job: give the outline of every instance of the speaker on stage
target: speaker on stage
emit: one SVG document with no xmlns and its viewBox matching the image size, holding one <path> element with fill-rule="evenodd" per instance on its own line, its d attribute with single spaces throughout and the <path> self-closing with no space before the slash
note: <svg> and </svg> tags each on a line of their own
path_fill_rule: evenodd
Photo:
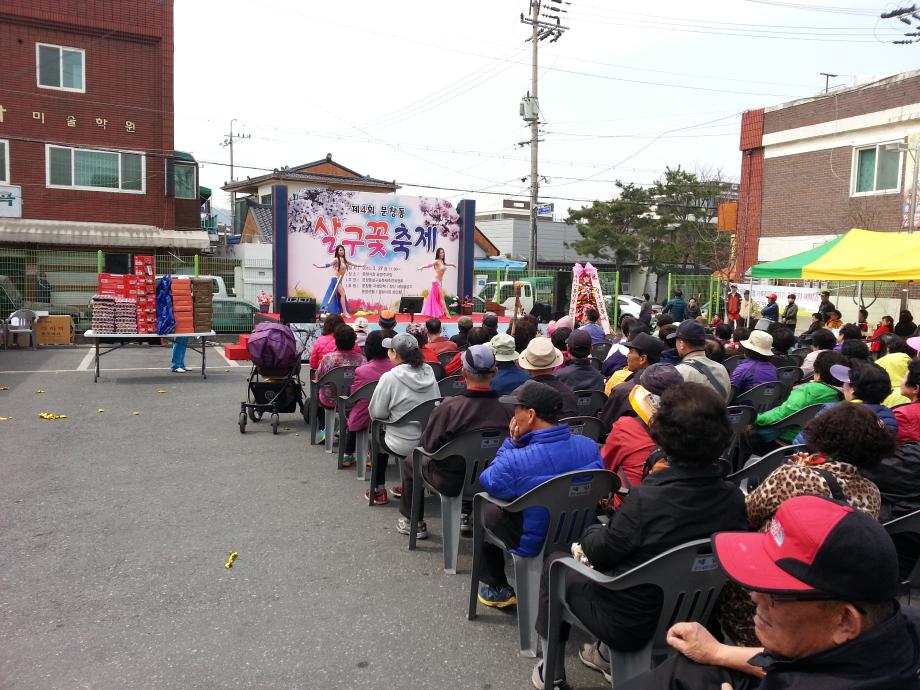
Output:
<svg viewBox="0 0 920 690">
<path fill-rule="evenodd" d="M 551 306 L 540 302 L 536 302 L 530 311 L 530 315 L 535 316 L 540 323 L 547 323 L 551 320 L 552 314 Z"/>
<path fill-rule="evenodd" d="M 406 297 L 401 297 L 398 312 L 404 314 L 408 314 L 413 315 L 421 311 L 424 300 L 424 298 L 420 296 L 410 296 Z"/>
<path fill-rule="evenodd" d="M 316 300 L 312 298 L 287 297 L 281 302 L 279 310 L 282 323 L 286 324 L 295 323 L 312 323 L 316 321 Z"/>
</svg>

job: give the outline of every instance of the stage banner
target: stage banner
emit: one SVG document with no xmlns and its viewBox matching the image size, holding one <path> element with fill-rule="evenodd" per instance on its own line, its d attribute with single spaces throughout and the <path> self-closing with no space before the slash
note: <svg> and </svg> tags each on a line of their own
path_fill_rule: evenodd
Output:
<svg viewBox="0 0 920 690">
<path fill-rule="evenodd" d="M 461 249 L 460 217 L 452 203 L 444 199 L 324 189 L 303 189 L 290 195 L 288 200 L 287 295 L 316 298 L 318 309 L 326 297 L 338 291 L 334 258 L 338 247 L 342 247 L 348 263 L 341 285 L 344 289 L 349 313 L 396 309 L 402 296 L 427 296 L 435 279 L 434 268 L 421 268 L 433 262 L 439 249 L 444 249 L 444 260 L 449 266 L 444 274 L 442 287 L 448 306 L 457 295 L 458 277 L 457 265 Z"/>
</svg>

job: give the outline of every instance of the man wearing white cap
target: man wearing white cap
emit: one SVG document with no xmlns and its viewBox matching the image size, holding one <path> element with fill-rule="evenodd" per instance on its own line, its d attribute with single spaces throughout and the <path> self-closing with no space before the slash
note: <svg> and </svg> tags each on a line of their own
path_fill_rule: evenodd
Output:
<svg viewBox="0 0 920 690">
<path fill-rule="evenodd" d="M 518 363 L 521 368 L 529 372 L 531 379 L 550 386 L 559 392 L 563 400 L 561 418 L 577 415 L 577 402 L 572 388 L 558 379 L 553 373 L 564 361 L 562 353 L 554 346 L 549 338 L 537 337 L 532 340 L 521 354 Z"/>
</svg>

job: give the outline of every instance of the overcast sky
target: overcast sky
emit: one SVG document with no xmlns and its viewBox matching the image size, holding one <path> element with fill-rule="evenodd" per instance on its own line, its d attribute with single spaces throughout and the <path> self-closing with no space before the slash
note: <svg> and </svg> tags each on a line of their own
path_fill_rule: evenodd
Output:
<svg viewBox="0 0 920 690">
<path fill-rule="evenodd" d="M 252 135 L 235 148 L 236 179 L 286 165 L 293 166 L 332 155 L 339 162 L 363 174 L 400 182 L 404 192 L 452 199 L 476 198 L 479 210 L 500 205 L 501 194 L 528 194 L 529 148 L 516 146 L 530 136 L 519 114 L 519 102 L 531 86 L 529 28 L 520 24 L 520 14 L 529 12 L 528 0 L 397 0 L 391 3 L 366 0 L 175 0 L 175 148 L 192 152 L 201 163 L 201 183 L 214 189 L 216 205 L 229 207 L 229 196 L 218 190 L 230 177 L 228 149 L 220 146 L 234 117 L 234 128 Z M 547 177 L 540 199 L 557 202 L 557 213 L 588 200 L 611 198 L 614 179 L 648 184 L 660 177 L 666 166 L 720 171 L 734 181 L 739 175 L 738 133 L 742 111 L 816 94 L 824 89 L 823 71 L 838 74 L 832 85 L 894 74 L 917 67 L 920 47 L 891 45 L 903 27 L 877 16 L 896 4 L 864 1 L 718 0 L 677 1 L 573 0 L 563 23 L 571 27 L 557 43 L 540 43 L 540 102 L 544 133 L 540 151 L 540 174 Z"/>
</svg>

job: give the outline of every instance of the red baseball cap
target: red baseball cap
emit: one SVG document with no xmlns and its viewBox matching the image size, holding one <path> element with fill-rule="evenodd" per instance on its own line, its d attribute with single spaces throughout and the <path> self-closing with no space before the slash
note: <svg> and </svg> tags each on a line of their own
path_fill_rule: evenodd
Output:
<svg viewBox="0 0 920 690">
<path fill-rule="evenodd" d="M 898 559 L 893 543 L 882 525 L 864 512 L 831 500 L 816 496 L 801 496 L 786 500 L 777 511 L 766 533 L 719 533 L 713 536 L 714 550 L 722 568 L 730 578 L 745 589 L 770 593 L 784 593 L 861 602 L 887 601 L 896 597 L 898 592 Z"/>
<path fill-rule="evenodd" d="M 771 294 L 767 295 L 768 299 L 777 299 L 777 294 L 775 293 L 769 293 Z"/>
</svg>

